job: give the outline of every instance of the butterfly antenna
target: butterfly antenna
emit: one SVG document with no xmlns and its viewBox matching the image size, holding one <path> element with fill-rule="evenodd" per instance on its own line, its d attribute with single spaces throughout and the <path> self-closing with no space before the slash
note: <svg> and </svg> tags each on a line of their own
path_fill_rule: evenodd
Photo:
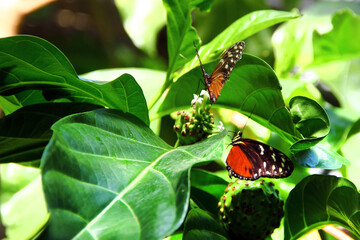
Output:
<svg viewBox="0 0 360 240">
<path fill-rule="evenodd" d="M 195 93 L 197 93 L 199 89 L 200 83 L 202 81 L 200 77 L 200 81 L 198 81 L 197 89 L 196 89 Z"/>
<path fill-rule="evenodd" d="M 256 106 L 256 102 L 248 118 L 247 119 L 243 128 L 240 132 L 243 132 L 245 128 L 247 125 L 248 121 L 251 117 L 253 113 Z"/>
<path fill-rule="evenodd" d="M 206 73 L 201 61 L 200 57 L 199 56 L 198 50 L 194 41 L 193 44 L 195 48 L 197 57 L 200 63 L 200 66 L 203 73 L 204 79 L 206 79 Z"/>
</svg>

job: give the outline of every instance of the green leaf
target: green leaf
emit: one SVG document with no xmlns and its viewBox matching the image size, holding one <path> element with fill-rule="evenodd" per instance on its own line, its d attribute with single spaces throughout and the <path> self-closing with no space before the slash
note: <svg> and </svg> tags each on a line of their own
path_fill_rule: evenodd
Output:
<svg viewBox="0 0 360 240">
<path fill-rule="evenodd" d="M 313 37 L 314 59 L 314 64 L 318 64 L 327 63 L 332 61 L 347 60 L 360 57 L 360 45 L 358 44 L 360 41 L 360 16 L 356 15 L 351 9 L 345 9 L 340 11 L 336 12 L 332 18 L 332 24 L 333 26 L 332 30 L 324 34 L 321 34 L 317 32 L 314 32 Z"/>
<path fill-rule="evenodd" d="M 228 27 L 210 42 L 199 49 L 199 53 L 202 63 L 208 63 L 212 61 L 221 54 L 224 50 L 240 40 L 244 40 L 250 36 L 262 30 L 278 23 L 299 17 L 299 13 L 295 13 L 282 11 L 272 10 L 261 10 L 252 12 L 240 18 Z M 186 73 L 195 67 L 199 66 L 199 62 L 195 55 L 192 55 L 195 56 L 188 59 L 192 59 L 180 70 L 179 75 L 180 76 Z M 195 54 L 193 47 L 192 49 L 193 53 Z"/>
<path fill-rule="evenodd" d="M 92 79 L 89 81 L 98 81 L 100 85 L 100 83 L 106 83 L 126 73 L 128 73 L 135 78 L 136 81 L 140 86 L 148 103 L 149 103 L 151 99 L 155 97 L 156 93 L 160 90 L 162 85 L 164 84 L 166 72 L 143 68 L 113 68 L 111 69 L 106 69 L 98 70 L 81 75 L 81 77 L 87 79 Z"/>
<path fill-rule="evenodd" d="M 29 36 L 17 36 L 0 39 L 0 95 L 6 96 L 16 94 L 25 90 L 42 90 L 44 96 L 46 100 L 51 100 L 66 99 L 75 102 L 85 102 L 121 110 L 125 112 L 129 112 L 140 118 L 147 124 L 149 124 L 149 120 L 146 102 L 141 89 L 131 75 L 126 74 L 108 83 L 100 85 L 90 82 L 80 80 L 69 62 L 66 58 L 58 49 L 48 42 L 40 38 Z M 39 104 L 45 101 L 41 98 Z"/>
<path fill-rule="evenodd" d="M 35 90 L 26 90 L 21 92 L 20 92 L 10 96 L 0 96 L 0 105 L 6 115 L 10 114 L 22 107 L 34 104 L 44 103 L 47 102 L 47 101 L 42 94 L 41 91 Z"/>
<path fill-rule="evenodd" d="M 201 11 L 210 11 L 211 8 L 214 2 L 214 0 L 189 0 L 191 1 L 191 5 L 194 7 L 200 8 L 198 9 Z"/>
<path fill-rule="evenodd" d="M 342 146 L 351 132 L 351 127 L 356 125 L 353 123 L 356 122 L 356 114 L 352 111 L 345 108 L 341 108 L 330 107 L 325 108 L 330 120 L 330 132 L 324 140 L 328 145 L 330 145 L 332 150 L 338 151 Z M 360 120 L 359 122 L 359 131 L 360 129 Z"/>
<path fill-rule="evenodd" d="M 339 169 L 343 165 L 350 166 L 350 161 L 345 158 L 333 150 L 323 144 L 319 143 L 317 145 L 305 150 L 296 152 L 294 155 L 298 163 L 303 166 L 307 167 L 327 169 Z"/>
<path fill-rule="evenodd" d="M 298 151 L 307 149 L 315 145 L 323 139 L 329 133 L 330 127 L 330 122 L 328 117 L 324 109 L 315 101 L 309 98 L 302 96 L 298 96 L 291 99 L 289 105 L 290 109 L 290 113 L 295 124 L 297 130 L 301 133 L 304 138 L 298 141 L 292 145 L 290 149 L 294 151 Z"/>
<path fill-rule="evenodd" d="M 360 177 L 359 173 L 360 171 L 360 167 L 359 154 L 357 150 L 360 145 L 360 134 L 359 132 L 356 134 L 352 134 L 346 141 L 343 145 L 341 149 L 341 151 L 345 157 L 351 161 L 351 167 L 347 168 L 346 171 L 347 177 L 356 184 L 357 187 L 360 187 Z"/>
<path fill-rule="evenodd" d="M 39 169 L 31 167 L 26 167 L 15 164 L 0 164 L 0 171 L 1 180 L 0 185 L 0 195 L 1 217 L 2 224 L 5 226 L 6 235 L 7 239 L 33 239 L 37 232 L 41 230 L 44 226 L 49 217 L 46 207 L 46 205 L 41 183 L 41 174 Z"/>
<path fill-rule="evenodd" d="M 281 87 L 277 78 L 270 66 L 262 60 L 256 57 L 245 54 L 241 60 L 236 65 L 230 77 L 230 81 L 226 82 L 216 103 L 212 107 L 221 107 L 230 109 L 244 113 L 248 115 L 253 111 L 251 118 L 262 125 L 277 133 L 289 142 L 293 142 L 301 137 L 296 131 L 288 111 L 285 107 L 281 92 Z M 198 86 L 200 76 L 202 76 L 200 68 L 196 68 L 179 78 L 171 87 L 162 105 L 159 109 L 159 117 L 179 109 L 188 107 Z M 205 69 L 214 69 L 216 62 L 205 65 Z"/>
<path fill-rule="evenodd" d="M 13 162 L 24 162 L 28 161 L 39 160 L 45 147 L 50 139 L 52 134 L 50 128 L 55 122 L 63 117 L 76 113 L 93 110 L 102 107 L 85 103 L 46 103 L 26 106 L 5 117 L 0 120 L 0 163 Z"/>
<path fill-rule="evenodd" d="M 221 240 L 227 240 L 227 235 L 222 227 L 216 219 L 212 215 L 207 212 L 199 208 L 195 208 L 190 210 L 185 221 L 183 240 L 188 240 L 208 239 Z"/>
<path fill-rule="evenodd" d="M 312 230 L 317 229 L 329 224 L 338 224 L 348 229 L 358 237 L 360 237 L 360 196 L 354 184 L 344 178 L 340 178 L 333 176 L 317 175 L 313 175 L 305 178 L 292 190 L 286 202 L 285 211 L 285 240 L 292 239 L 297 239 L 306 233 Z"/>
<path fill-rule="evenodd" d="M 115 239 L 161 239 L 175 231 L 182 224 L 187 208 L 189 197 L 189 182 L 190 168 L 195 164 L 199 164 L 221 158 L 224 146 L 225 131 L 202 142 L 189 146 L 174 148 L 168 145 L 157 136 L 144 124 L 136 118 L 129 114 L 125 114 L 119 111 L 103 109 L 85 113 L 73 115 L 62 119 L 52 126 L 53 136 L 45 150 L 42 159 L 43 186 L 49 210 L 51 214 L 48 232 L 50 239 L 68 239 L 73 237 L 77 238 L 98 239 L 102 238 Z"/>
<path fill-rule="evenodd" d="M 202 170 L 198 169 L 192 169 L 191 174 L 191 199 L 202 209 L 206 210 L 210 212 L 215 216 L 218 214 L 218 210 L 217 205 L 221 197 L 224 193 L 224 191 L 228 184 L 228 182 L 214 174 L 207 171 Z"/>
<path fill-rule="evenodd" d="M 332 29 L 331 18 L 333 14 L 341 9 L 349 8 L 358 13 L 360 13 L 360 6 L 359 2 L 341 1 L 332 2 L 328 1 L 316 1 L 305 10 L 302 17 L 291 21 L 289 21 L 277 28 L 273 35 L 272 40 L 275 58 L 274 68 L 279 78 L 293 76 L 295 74 L 299 76 L 306 71 L 308 66 L 312 64 L 314 60 L 313 35 L 314 31 L 321 33 L 329 32 Z"/>
<path fill-rule="evenodd" d="M 360 132 L 360 119 L 358 119 L 351 127 L 347 135 L 347 139 L 348 139 L 352 136 Z"/>
<path fill-rule="evenodd" d="M 173 72 L 175 70 L 183 66 L 187 61 L 195 56 L 195 53 L 193 45 L 194 40 L 197 44 L 199 42 L 197 34 L 194 29 L 191 25 L 191 11 L 193 6 L 191 6 L 190 0 L 163 0 L 164 5 L 167 13 L 167 38 L 168 50 L 169 66 L 167 74 L 167 84 L 170 80 L 170 76 Z"/>
</svg>

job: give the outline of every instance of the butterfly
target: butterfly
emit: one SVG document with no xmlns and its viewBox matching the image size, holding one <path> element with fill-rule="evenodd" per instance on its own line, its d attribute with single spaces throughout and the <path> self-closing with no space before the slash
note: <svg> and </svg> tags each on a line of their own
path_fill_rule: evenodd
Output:
<svg viewBox="0 0 360 240">
<path fill-rule="evenodd" d="M 210 96 L 210 100 L 215 103 L 220 94 L 220 92 L 224 85 L 226 80 L 229 80 L 229 76 L 231 73 L 236 63 L 241 59 L 245 45 L 245 41 L 239 41 L 231 46 L 231 47 L 225 50 L 220 60 L 216 66 L 210 77 L 208 73 L 206 73 L 204 68 L 201 62 L 198 51 L 196 47 L 195 42 L 194 44 L 197 56 L 199 60 L 206 86 L 208 90 Z"/>
<path fill-rule="evenodd" d="M 290 176 L 294 168 L 293 164 L 289 158 L 282 152 L 270 146 L 255 140 L 242 138 L 242 133 L 240 130 L 231 143 L 232 147 L 227 158 L 226 163 L 230 179 L 233 176 L 240 179 L 253 180 L 263 177 L 276 178 L 282 178 Z"/>
</svg>

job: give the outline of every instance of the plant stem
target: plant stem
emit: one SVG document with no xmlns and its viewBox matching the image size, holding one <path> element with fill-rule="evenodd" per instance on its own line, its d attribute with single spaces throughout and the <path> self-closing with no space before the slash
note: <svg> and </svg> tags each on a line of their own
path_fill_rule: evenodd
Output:
<svg viewBox="0 0 360 240">
<path fill-rule="evenodd" d="M 179 140 L 178 138 L 174 146 L 176 149 L 179 145 Z"/>
</svg>

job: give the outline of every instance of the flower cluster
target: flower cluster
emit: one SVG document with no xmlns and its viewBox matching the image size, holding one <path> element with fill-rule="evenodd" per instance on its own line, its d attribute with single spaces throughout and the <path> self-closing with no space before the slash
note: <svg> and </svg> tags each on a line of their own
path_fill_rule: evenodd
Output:
<svg viewBox="0 0 360 240">
<path fill-rule="evenodd" d="M 213 120 L 213 115 L 214 114 L 210 113 L 211 105 L 207 103 L 209 98 L 207 91 L 202 90 L 199 97 L 194 94 L 194 98 L 191 103 L 191 106 L 189 110 L 181 111 L 177 111 L 177 118 L 175 122 L 174 129 L 177 134 L 180 144 L 185 145 L 191 144 L 202 140 L 206 138 L 215 132 L 216 127 Z M 217 131 L 223 130 L 222 123 L 220 123 L 220 126 Z"/>
</svg>

